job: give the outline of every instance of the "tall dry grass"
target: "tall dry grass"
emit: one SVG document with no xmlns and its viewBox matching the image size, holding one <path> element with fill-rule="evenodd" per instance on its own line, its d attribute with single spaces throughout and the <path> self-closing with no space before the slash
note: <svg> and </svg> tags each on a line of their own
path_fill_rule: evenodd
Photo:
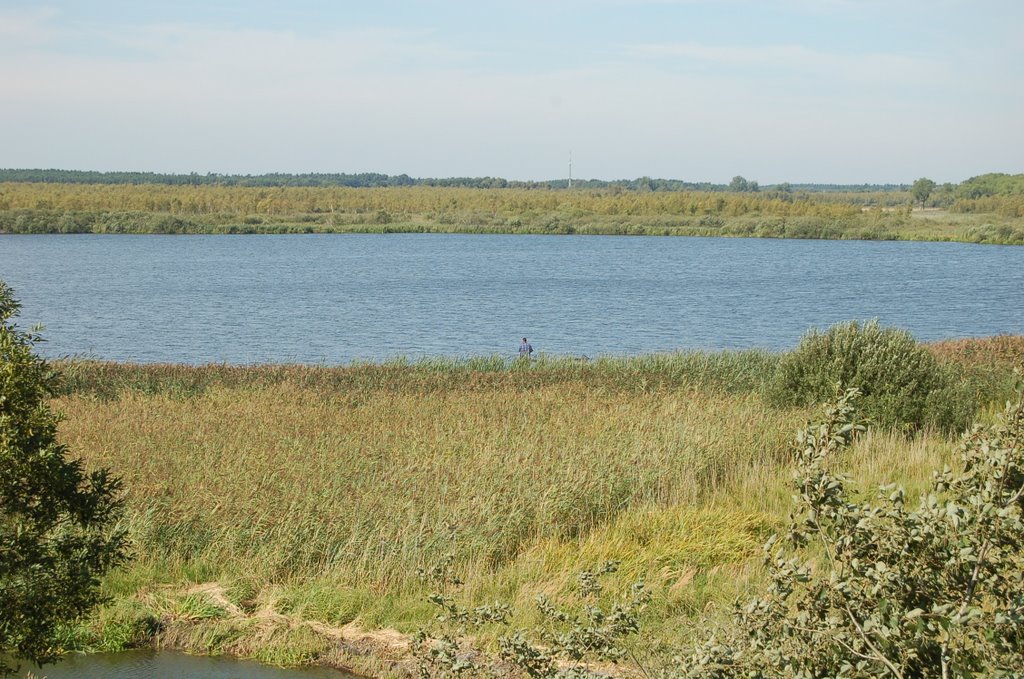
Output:
<svg viewBox="0 0 1024 679">
<path fill-rule="evenodd" d="M 766 408 L 755 395 L 725 395 L 696 390 L 632 394 L 602 393 L 571 383 L 525 391 L 505 387 L 450 393 L 324 392 L 287 384 L 240 390 L 216 386 L 190 399 L 127 392 L 111 402 L 80 395 L 61 399 L 56 406 L 67 415 L 61 431 L 65 441 L 91 465 L 112 467 L 129 489 L 132 536 L 145 558 L 174 559 L 247 570 L 274 582 L 330 573 L 355 583 L 403 586 L 419 567 L 452 552 L 462 561 L 497 567 L 511 560 L 534 540 L 582 536 L 634 506 L 691 504 L 753 465 L 766 465 L 786 455 L 790 427 L 786 414 Z"/>
<path fill-rule="evenodd" d="M 530 624 L 536 594 L 563 595 L 575 587 L 575 573 L 610 558 L 623 561 L 607 590 L 612 593 L 643 577 L 657 594 L 647 618 L 647 652 L 658 654 L 683 639 L 700 619 L 759 583 L 761 543 L 784 524 L 789 507 L 791 436 L 813 414 L 810 409 L 773 409 L 761 396 L 779 356 L 748 353 L 666 355 L 584 362 L 565 359 L 516 364 L 490 358 L 353 366 L 137 366 L 92 362 L 64 363 L 64 390 L 54 406 L 65 415 L 60 436 L 88 466 L 108 466 L 125 480 L 136 562 L 104 583 L 115 601 L 69 643 L 114 649 L 150 633 L 154 616 L 193 650 L 259 653 L 267 622 L 276 620 L 285 641 L 302 621 L 412 631 L 433 615 L 415 571 L 452 554 L 471 602 L 516 602 L 518 625 Z M 895 481 L 917 491 L 952 456 L 953 439 L 926 431 L 913 438 L 880 430 L 871 432 L 836 462 L 866 487 Z M 232 603 L 208 599 L 195 585 L 218 582 Z M 309 660 L 282 641 L 266 659 Z M 260 619 L 235 620 L 238 610 Z"/>
<path fill-rule="evenodd" d="M 327 393 L 382 392 L 409 394 L 506 388 L 520 391 L 574 382 L 596 390 L 633 392 L 696 386 L 716 391 L 745 392 L 760 390 L 774 373 L 780 355 L 764 350 L 714 352 L 690 351 L 651 354 L 629 357 L 603 356 L 599 358 L 543 356 L 527 364 L 498 355 L 455 358 L 396 359 L 383 363 L 358 363 L 346 366 L 300 365 L 269 365 L 247 366 L 212 364 L 197 366 L 181 364 L 135 364 L 75 359 L 54 362 L 62 377 L 58 388 L 61 394 L 90 394 L 105 399 L 118 398 L 125 391 L 191 397 L 215 386 L 244 389 L 287 384 Z"/>
<path fill-rule="evenodd" d="M 1024 336 L 1003 334 L 985 338 L 967 338 L 934 342 L 926 345 L 938 358 L 967 366 L 991 368 L 1003 368 L 1024 367 Z"/>
</svg>

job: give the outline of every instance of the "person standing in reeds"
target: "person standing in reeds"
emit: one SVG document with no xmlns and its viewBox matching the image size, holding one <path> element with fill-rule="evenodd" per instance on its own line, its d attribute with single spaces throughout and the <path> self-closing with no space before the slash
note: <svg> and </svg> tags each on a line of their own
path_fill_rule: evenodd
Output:
<svg viewBox="0 0 1024 679">
<path fill-rule="evenodd" d="M 525 336 L 519 346 L 519 359 L 530 360 L 531 356 L 533 352 L 533 347 L 528 341 Z"/>
</svg>

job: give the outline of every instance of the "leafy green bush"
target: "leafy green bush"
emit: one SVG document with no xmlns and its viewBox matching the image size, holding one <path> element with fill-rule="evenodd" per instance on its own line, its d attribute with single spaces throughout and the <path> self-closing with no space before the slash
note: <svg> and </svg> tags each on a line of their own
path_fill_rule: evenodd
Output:
<svg viewBox="0 0 1024 679">
<path fill-rule="evenodd" d="M 63 627 L 79 618 L 100 601 L 99 576 L 126 560 L 126 535 L 117 525 L 122 513 L 121 482 L 104 470 L 87 472 L 80 461 L 67 459 L 67 448 L 57 440 L 57 416 L 48 408 L 55 377 L 48 363 L 33 353 L 39 336 L 19 329 L 12 320 L 21 308 L 6 285 L 0 280 L 0 677 L 14 672 L 7 659 L 41 662 L 53 662 Z"/>
<path fill-rule="evenodd" d="M 935 472 L 932 488 L 915 508 L 909 508 L 902 488 L 880 487 L 876 503 L 854 501 L 845 479 L 830 473 L 826 463 L 862 429 L 854 418 L 855 389 L 830 406 L 823 424 L 810 426 L 798 439 L 797 505 L 787 537 L 769 541 L 764 552 L 771 580 L 767 594 L 736 610 L 736 627 L 709 637 L 684 661 L 681 675 L 688 678 L 775 677 L 1020 677 L 1024 658 L 1024 400 L 1008 407 L 1003 423 L 988 429 L 977 428 L 963 440 L 960 470 Z"/>
<path fill-rule="evenodd" d="M 860 401 L 863 414 L 876 424 L 911 430 L 931 425 L 947 431 L 965 428 L 976 410 L 976 400 L 968 396 L 951 371 L 945 368 L 905 330 L 881 327 L 876 320 L 861 324 L 855 321 L 835 325 L 824 332 L 813 330 L 804 335 L 797 349 L 782 358 L 768 392 L 769 400 L 780 406 L 809 406 L 829 400 L 841 389 L 857 388 L 863 396 Z"/>
</svg>

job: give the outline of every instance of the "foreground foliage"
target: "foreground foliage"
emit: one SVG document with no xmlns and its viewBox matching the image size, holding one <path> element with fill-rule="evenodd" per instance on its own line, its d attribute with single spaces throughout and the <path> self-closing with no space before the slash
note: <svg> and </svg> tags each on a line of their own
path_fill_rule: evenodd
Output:
<svg viewBox="0 0 1024 679">
<path fill-rule="evenodd" d="M 19 330 L 12 320 L 20 308 L 6 285 L 0 281 L 0 655 L 40 662 L 53 660 L 60 625 L 77 619 L 99 602 L 99 577 L 125 559 L 125 535 L 114 527 L 121 513 L 120 482 L 102 469 L 86 474 L 80 461 L 67 459 L 67 448 L 57 441 L 57 419 L 48 406 L 54 379 L 50 366 L 32 351 L 40 337 Z M 13 670 L 0 661 L 0 676 Z"/>
<path fill-rule="evenodd" d="M 464 583 L 451 573 L 451 562 L 447 560 L 420 574 L 439 588 L 428 599 L 442 610 L 434 619 L 439 630 L 421 629 L 416 633 L 412 647 L 420 679 L 465 675 L 474 676 L 504 676 L 509 668 L 516 668 L 524 675 L 535 678 L 580 679 L 607 676 L 591 670 L 594 663 L 617 665 L 626 658 L 635 667 L 641 667 L 631 655 L 626 640 L 640 632 L 640 616 L 652 597 L 642 582 L 635 583 L 629 593 L 611 606 L 603 607 L 595 600 L 604 590 L 600 577 L 618 571 L 620 562 L 609 561 L 592 571 L 584 571 L 579 574 L 575 595 L 582 603 L 583 612 L 559 606 L 544 594 L 534 600 L 542 622 L 532 629 L 508 630 L 511 608 L 506 602 L 468 609 L 459 604 L 452 592 Z M 497 662 L 465 644 L 466 635 L 478 631 L 486 625 L 501 626 Z"/>
<path fill-rule="evenodd" d="M 1008 407 L 1002 424 L 972 431 L 961 447 L 962 468 L 956 472 L 946 468 L 934 475 L 932 487 L 915 509 L 907 509 L 905 491 L 891 486 L 880 488 L 877 503 L 859 503 L 851 495 L 845 479 L 830 472 L 827 466 L 863 427 L 855 421 L 852 401 L 858 393 L 850 390 L 828 410 L 825 421 L 804 431 L 799 438 L 796 509 L 783 547 L 774 538 L 764 547 L 771 580 L 767 593 L 736 612 L 736 629 L 712 637 L 686 661 L 685 677 L 925 677 L 1020 676 L 1024 655 L 1024 400 Z"/>
</svg>

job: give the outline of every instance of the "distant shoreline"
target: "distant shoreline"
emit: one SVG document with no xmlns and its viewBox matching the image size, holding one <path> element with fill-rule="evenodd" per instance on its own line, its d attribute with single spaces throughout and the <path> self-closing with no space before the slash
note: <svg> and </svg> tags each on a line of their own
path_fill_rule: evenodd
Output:
<svg viewBox="0 0 1024 679">
<path fill-rule="evenodd" d="M 749 237 L 797 239 L 940 241 L 1013 245 L 1024 244 L 1024 208 L 1016 194 L 958 198 L 950 190 L 922 202 L 906 191 L 851 191 L 809 192 L 790 188 L 752 191 L 666 190 L 626 190 L 619 186 L 577 190 L 403 186 L 359 188 L 346 187 L 248 186 L 139 184 L 80 184 L 0 182 L 0 233 L 267 234 L 322 233 L 436 233 Z"/>
<path fill-rule="evenodd" d="M 1003 245 L 1024 245 L 1024 224 L 1014 225 L 990 215 L 955 215 L 960 219 L 940 220 L 946 213 L 932 212 L 920 217 L 915 212 L 909 217 L 878 220 L 872 215 L 837 219 L 750 217 L 724 218 L 715 226 L 701 226 L 698 220 L 665 218 L 563 222 L 515 226 L 484 224 L 447 224 L 422 218 L 385 224 L 365 223 L 336 224 L 310 223 L 300 215 L 280 217 L 255 224 L 231 219 L 184 217 L 163 213 L 127 212 L 107 212 L 91 213 L 17 209 L 0 212 L 0 235 L 118 234 L 123 235 L 292 235 L 325 234 L 405 234 L 550 235 L 647 236 L 893 241 L 952 242 Z"/>
</svg>

